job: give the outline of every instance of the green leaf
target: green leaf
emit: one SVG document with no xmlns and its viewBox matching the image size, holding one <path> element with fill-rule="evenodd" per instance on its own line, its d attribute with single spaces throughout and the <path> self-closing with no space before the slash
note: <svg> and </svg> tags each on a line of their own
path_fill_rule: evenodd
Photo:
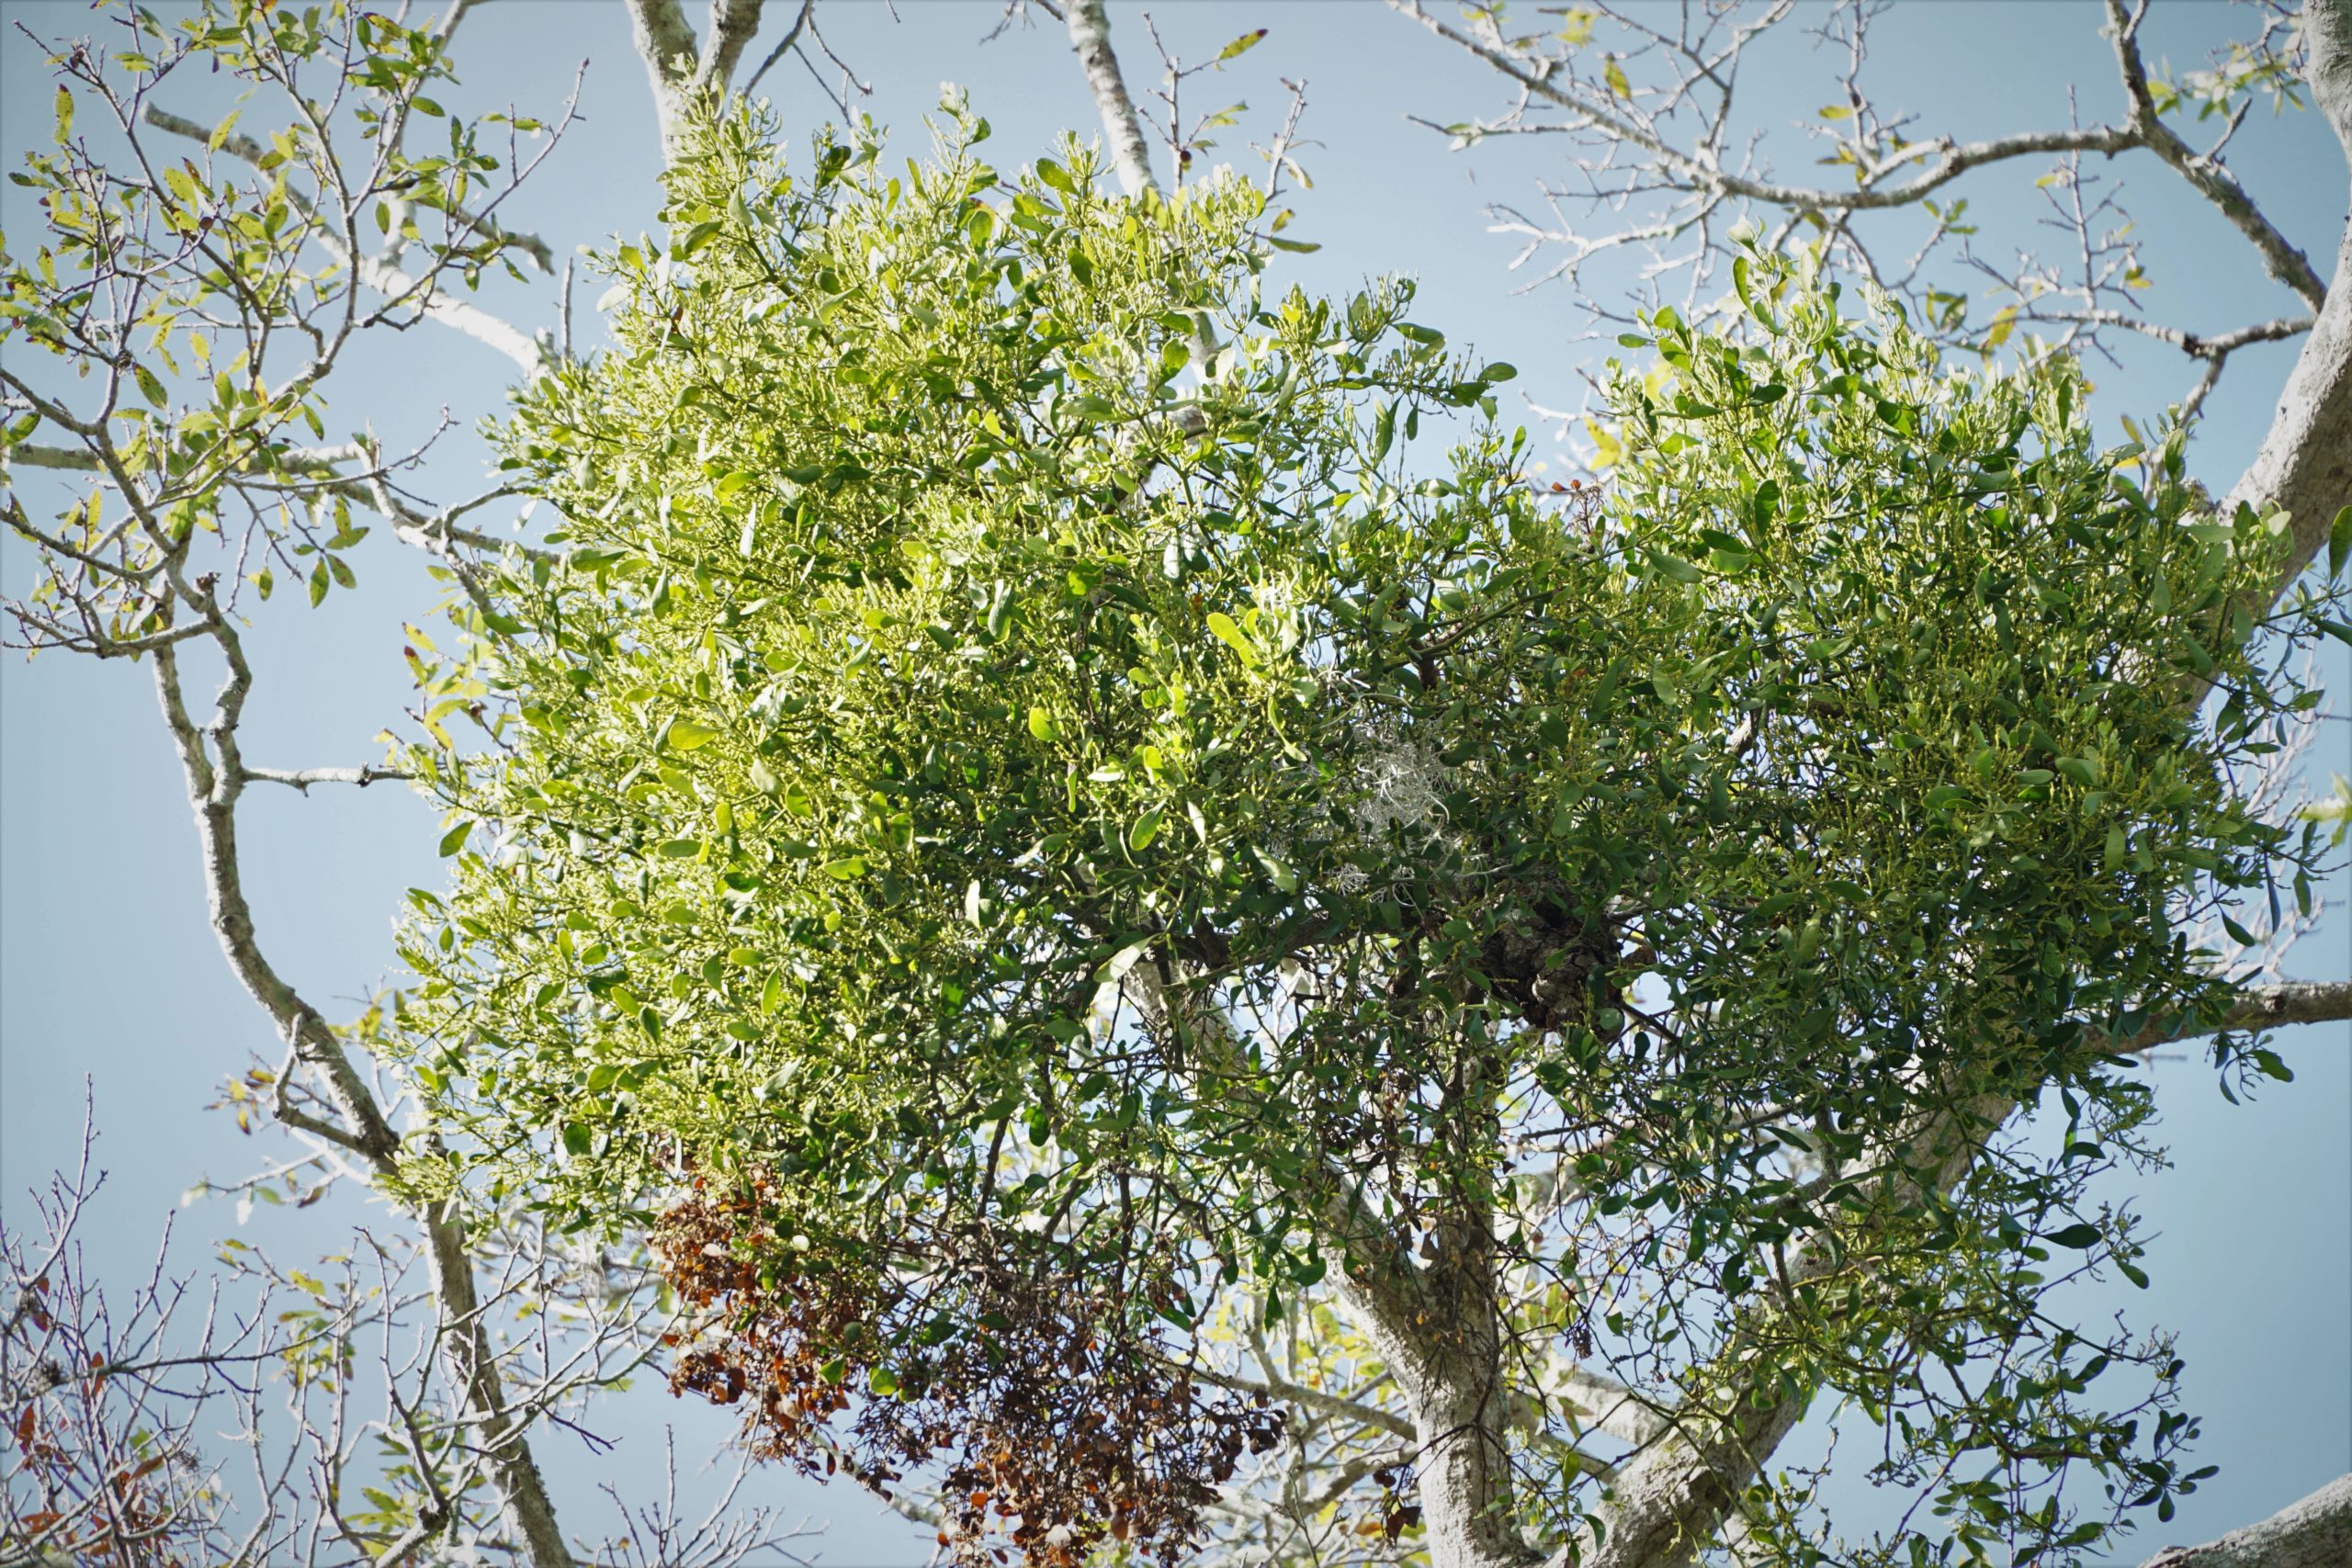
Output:
<svg viewBox="0 0 2352 1568">
<path fill-rule="evenodd" d="M 1157 837 L 1164 821 L 1164 813 L 1156 807 L 1145 811 L 1136 818 L 1129 829 L 1128 841 L 1130 849 L 1139 852 L 1147 848 Z"/>
<path fill-rule="evenodd" d="M 1033 738 L 1041 742 L 1052 742 L 1059 733 L 1056 721 L 1047 709 L 1040 705 L 1032 705 L 1028 710 L 1026 719 L 1027 728 Z"/>
<path fill-rule="evenodd" d="M 1618 61 L 1612 56 L 1607 60 L 1604 68 L 1604 77 L 1611 92 L 1621 98 L 1630 99 L 1633 95 L 1629 79 Z"/>
<path fill-rule="evenodd" d="M 474 824 L 470 819 L 459 823 L 448 829 L 438 841 L 437 854 L 443 858 L 447 858 L 457 853 L 464 846 Z"/>
<path fill-rule="evenodd" d="M 2041 1238 L 2054 1246 L 2079 1250 L 2090 1247 L 2100 1240 L 2102 1234 L 2097 1225 L 2079 1223 L 2045 1235 Z"/>
<path fill-rule="evenodd" d="M 868 869 L 866 861 L 862 856 L 853 855 L 827 862 L 821 868 L 825 874 L 841 881 L 854 880 L 865 874 Z"/>
<path fill-rule="evenodd" d="M 1210 632 L 1233 649 L 1247 666 L 1255 668 L 1260 662 L 1260 655 L 1249 637 L 1232 618 L 1223 613 L 1212 611 L 1206 616 L 1206 624 Z"/>
<path fill-rule="evenodd" d="M 2341 575 L 2348 559 L 2352 559 L 2352 504 L 2339 509 L 2331 522 L 2327 537 L 2328 574 L 2332 581 Z"/>
<path fill-rule="evenodd" d="M 1701 568 L 1674 555 L 1653 549 L 1647 553 L 1652 569 L 1675 581 L 1688 583 L 1702 581 L 1705 574 Z"/>
<path fill-rule="evenodd" d="M 1374 421 L 1373 446 L 1367 458 L 1367 467 L 1375 468 L 1384 460 L 1392 447 L 1396 430 L 1396 411 L 1393 402 L 1382 401 L 1377 405 Z"/>
<path fill-rule="evenodd" d="M 56 88 L 55 106 L 55 141 L 58 145 L 64 146 L 70 139 L 74 128 L 74 107 L 72 94 L 66 86 L 61 85 Z"/>
<path fill-rule="evenodd" d="M 681 718 L 672 722 L 666 737 L 666 746 L 670 750 L 681 752 L 692 751 L 707 744 L 721 733 L 718 728 L 694 720 Z"/>
<path fill-rule="evenodd" d="M 897 1375 L 888 1369 L 876 1368 L 869 1374 L 868 1383 L 871 1393 L 877 1397 L 888 1397 L 897 1393 L 902 1386 Z"/>
</svg>

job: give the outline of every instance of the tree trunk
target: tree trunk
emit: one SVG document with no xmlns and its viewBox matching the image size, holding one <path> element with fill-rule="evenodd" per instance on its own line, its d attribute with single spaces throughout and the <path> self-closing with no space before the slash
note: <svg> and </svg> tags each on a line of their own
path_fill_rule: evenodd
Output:
<svg viewBox="0 0 2352 1568">
<path fill-rule="evenodd" d="M 1432 1568 L 1529 1568 L 1539 1557 L 1521 1538 L 1514 1520 L 1507 1416 L 1510 1405 L 1496 1294 L 1491 1221 L 1482 1213 L 1442 1223 L 1434 1235 L 1435 1256 L 1408 1279 L 1360 1269 L 1344 1292 L 1407 1397 L 1420 1447 L 1412 1468 Z"/>
</svg>

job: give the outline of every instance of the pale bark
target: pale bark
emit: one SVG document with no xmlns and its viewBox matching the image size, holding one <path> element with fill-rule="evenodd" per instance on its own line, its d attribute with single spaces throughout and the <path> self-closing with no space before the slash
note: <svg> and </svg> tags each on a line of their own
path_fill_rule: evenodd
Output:
<svg viewBox="0 0 2352 1568">
<path fill-rule="evenodd" d="M 436 278 L 414 278 L 381 257 L 362 254 L 348 240 L 336 238 L 334 218 L 316 212 L 302 197 L 288 192 L 288 201 L 320 224 L 315 235 L 321 244 L 362 284 L 396 306 L 406 306 L 495 350 L 534 379 L 548 368 L 542 347 L 529 335 L 499 318 L 440 288 Z M 143 110 L 142 119 L 158 130 L 207 144 L 214 130 L 149 103 Z M 535 236 L 509 234 L 487 218 L 468 220 L 475 231 L 530 254 L 548 271 L 548 247 Z M 266 149 L 240 132 L 225 138 L 218 150 L 258 168 L 266 168 Z"/>
<path fill-rule="evenodd" d="M 699 44 L 679 0 L 624 0 L 631 21 L 632 41 L 646 68 L 656 107 L 665 162 L 674 159 L 685 126 L 695 108 L 716 103 L 728 91 L 743 53 L 758 30 L 765 0 L 710 0 L 708 43 Z M 795 25 L 795 34 L 808 17 L 805 5 Z"/>
<path fill-rule="evenodd" d="M 175 580 L 175 598 L 194 607 L 229 666 L 208 721 L 199 726 L 187 705 L 175 646 L 153 655 L 158 694 L 195 811 L 210 923 L 232 971 L 277 1027 L 292 1057 L 317 1073 L 342 1121 L 338 1127 L 298 1111 L 282 1098 L 291 1075 L 281 1075 L 277 1120 L 349 1152 L 379 1180 L 395 1176 L 401 1145 L 365 1079 L 322 1014 L 277 972 L 261 949 L 242 883 L 235 810 L 248 774 L 238 750 L 237 730 L 252 678 L 232 625 L 210 604 L 209 593 Z M 426 1205 L 414 1211 L 426 1236 L 440 1352 L 465 1408 L 475 1442 L 488 1460 L 502 1514 L 529 1568 L 569 1568 L 573 1562 L 522 1427 L 509 1409 L 488 1337 L 463 1221 L 451 1205 Z"/>
<path fill-rule="evenodd" d="M 2224 501 L 2227 509 L 2245 502 L 2262 514 L 2281 507 L 2289 513 L 2291 550 L 2278 586 L 2281 591 L 2318 556 L 2336 511 L 2352 502 L 2352 224 L 2348 222 L 2338 250 L 2335 277 L 2280 397 L 2273 422 L 2256 457 Z M 2305 10 L 2306 80 L 2314 101 L 2352 161 L 2352 0 L 2311 0 Z"/>
<path fill-rule="evenodd" d="M 2200 1546 L 2166 1548 L 2149 1560 L 2143 1568 L 2341 1568 L 2352 1560 L 2352 1473 L 2335 1480 L 2267 1519 L 2229 1533 Z"/>
<path fill-rule="evenodd" d="M 1359 1264 L 1345 1279 L 1340 1292 L 1404 1392 L 1419 1447 L 1413 1464 L 1430 1562 L 1445 1568 L 1525 1568 L 1539 1557 L 1519 1536 L 1512 1512 L 1512 1481 L 1507 1416 L 1511 1404 L 1496 1294 L 1491 1220 L 1481 1213 L 1439 1226 L 1436 1258 L 1408 1275 Z"/>
<path fill-rule="evenodd" d="M 1111 46 L 1104 0 L 1070 0 L 1066 8 L 1069 31 L 1104 128 L 1123 189 L 1131 197 L 1157 187 L 1150 163 L 1149 149 L 1137 111 L 1125 84 L 1116 56 Z"/>
</svg>

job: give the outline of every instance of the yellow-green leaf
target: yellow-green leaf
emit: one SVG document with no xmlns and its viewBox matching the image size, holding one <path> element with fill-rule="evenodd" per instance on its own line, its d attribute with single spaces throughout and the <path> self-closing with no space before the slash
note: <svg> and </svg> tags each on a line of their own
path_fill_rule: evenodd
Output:
<svg viewBox="0 0 2352 1568">
<path fill-rule="evenodd" d="M 1623 446 L 1612 432 L 1589 416 L 1584 423 L 1594 445 L 1593 454 L 1589 460 L 1589 467 L 1596 471 L 1611 467 L 1623 460 L 1624 454 Z"/>
<path fill-rule="evenodd" d="M 1219 639 L 1234 649 L 1247 666 L 1255 667 L 1260 661 L 1260 656 L 1248 636 L 1231 617 L 1220 612 L 1210 612 L 1206 617 L 1207 628 Z"/>
<path fill-rule="evenodd" d="M 669 749 L 683 752 L 696 750 L 717 738 L 720 732 L 717 728 L 693 720 L 678 719 L 670 728 L 666 742 Z"/>
<path fill-rule="evenodd" d="M 1267 36 L 1268 28 L 1261 28 L 1254 31 L 1236 39 L 1227 45 L 1216 57 L 1216 62 L 1221 63 L 1239 56 L 1254 47 Z"/>
</svg>

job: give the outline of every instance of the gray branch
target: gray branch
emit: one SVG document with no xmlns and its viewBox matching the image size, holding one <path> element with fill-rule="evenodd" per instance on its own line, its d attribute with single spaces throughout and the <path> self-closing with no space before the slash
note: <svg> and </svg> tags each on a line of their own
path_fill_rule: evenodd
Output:
<svg viewBox="0 0 2352 1568">
<path fill-rule="evenodd" d="M 2149 1560 L 2143 1568 L 2340 1568 L 2352 1559 L 2352 1473 L 2327 1484 L 2266 1520 L 2228 1533 L 2201 1546 L 2166 1548 Z"/>
</svg>

